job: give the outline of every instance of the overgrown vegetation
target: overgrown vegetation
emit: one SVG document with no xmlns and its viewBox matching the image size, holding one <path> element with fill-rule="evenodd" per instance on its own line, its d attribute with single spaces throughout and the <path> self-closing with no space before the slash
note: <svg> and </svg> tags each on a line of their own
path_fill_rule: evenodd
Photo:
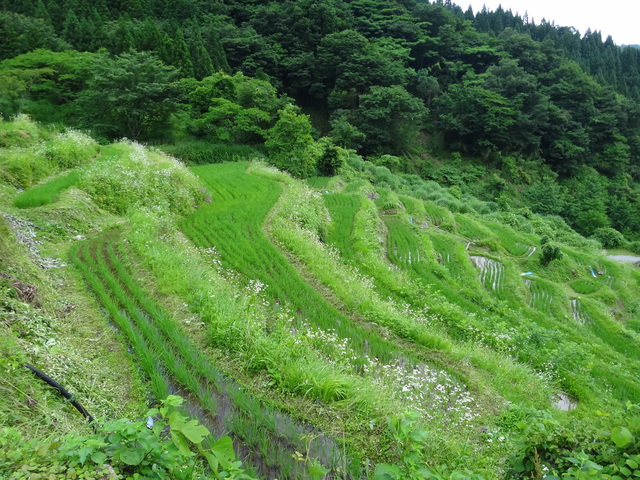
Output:
<svg viewBox="0 0 640 480">
<path fill-rule="evenodd" d="M 638 250 L 638 75 L 637 55 L 589 32 L 584 38 L 562 27 L 534 23 L 504 11 L 464 12 L 452 3 L 368 0 L 271 1 L 173 4 L 155 1 L 114 4 L 43 0 L 36 3 L 4 1 L 0 27 L 7 37 L 0 49 L 0 326 L 0 476 L 11 478 L 168 478 L 487 479 L 634 478 L 639 472 L 640 271 L 604 256 L 602 248 Z M 92 427 L 23 366 L 35 364 L 65 385 L 99 420 Z"/>
</svg>

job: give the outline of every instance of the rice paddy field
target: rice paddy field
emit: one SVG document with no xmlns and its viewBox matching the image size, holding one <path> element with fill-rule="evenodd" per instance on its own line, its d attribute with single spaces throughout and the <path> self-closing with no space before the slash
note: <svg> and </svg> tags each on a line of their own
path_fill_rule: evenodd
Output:
<svg viewBox="0 0 640 480">
<path fill-rule="evenodd" d="M 119 475 L 132 477 L 145 461 L 131 451 L 147 445 L 132 438 L 127 455 L 114 454 L 52 389 L 33 382 L 22 366 L 26 361 L 50 371 L 103 421 L 125 416 L 149 422 L 144 413 L 172 395 L 183 397 L 180 413 L 207 431 L 198 436 L 174 418 L 158 441 L 168 442 L 167 452 L 186 455 L 173 478 L 348 479 L 464 479 L 632 477 L 640 428 L 637 418 L 640 398 L 640 274 L 634 267 L 609 260 L 586 241 L 567 244 L 553 238 L 564 256 L 544 265 L 538 231 L 553 232 L 553 219 L 514 217 L 478 213 L 470 202 L 462 214 L 407 191 L 378 187 L 365 177 L 315 178 L 306 183 L 255 159 L 187 167 L 162 153 L 129 141 L 101 147 L 76 132 L 33 135 L 40 151 L 66 159 L 26 176 L 24 146 L 3 148 L 0 190 L 0 320 L 3 324 L 0 423 L 0 446 L 10 452 L 0 463 L 0 477 L 21 478 L 55 470 L 68 477 L 80 467 L 95 476 L 108 457 Z M 213 454 L 227 435 L 231 444 L 220 462 Z M 90 451 L 80 460 L 63 447 L 72 433 L 75 452 Z M 30 448 L 19 451 L 9 440 L 19 434 Z M 193 447 L 180 435 L 185 430 L 201 443 Z M 68 460 L 52 464 L 37 452 Z M 90 374 L 97 369 L 108 389 Z M 558 238 L 577 238 L 558 231 Z"/>
</svg>

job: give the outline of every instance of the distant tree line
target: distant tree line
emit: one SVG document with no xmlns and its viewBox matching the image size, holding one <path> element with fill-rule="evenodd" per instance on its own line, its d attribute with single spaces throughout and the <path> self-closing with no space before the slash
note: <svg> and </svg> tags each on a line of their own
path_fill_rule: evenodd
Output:
<svg viewBox="0 0 640 480">
<path fill-rule="evenodd" d="M 99 0 L 3 0 L 0 15 L 0 111 L 5 117 L 24 111 L 39 119 L 87 126 L 106 137 L 168 138 L 177 131 L 203 141 L 248 143 L 265 147 L 295 170 L 293 157 L 300 161 L 299 174 L 310 174 L 301 153 L 282 160 L 285 150 L 276 146 L 276 139 L 297 131 L 310 145 L 324 135 L 338 148 L 353 149 L 366 156 L 393 155 L 404 159 L 393 163 L 392 168 L 455 185 L 469 176 L 459 169 L 453 174 L 424 155 L 427 147 L 444 159 L 455 151 L 478 166 L 469 188 L 481 186 L 480 196 L 501 200 L 504 205 L 525 206 L 552 214 L 563 213 L 583 234 L 611 226 L 631 237 L 640 235 L 639 167 L 640 149 L 640 49 L 619 46 L 591 31 L 582 36 L 572 29 L 515 15 L 509 10 L 466 12 L 451 3 L 414 0 L 297 0 L 271 1 L 133 0 L 128 2 Z M 294 101 L 314 117 L 315 130 L 293 105 Z"/>
</svg>

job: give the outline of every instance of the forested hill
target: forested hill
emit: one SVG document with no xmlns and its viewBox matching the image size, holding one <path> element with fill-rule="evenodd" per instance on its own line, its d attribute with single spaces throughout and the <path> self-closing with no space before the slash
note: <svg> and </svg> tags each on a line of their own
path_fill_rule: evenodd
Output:
<svg viewBox="0 0 640 480">
<path fill-rule="evenodd" d="M 615 244 L 640 238 L 640 191 L 637 186 L 640 151 L 640 49 L 616 46 L 611 37 L 603 41 L 599 32 L 580 33 L 571 28 L 531 20 L 500 9 L 494 12 L 465 10 L 451 3 L 410 0 L 193 1 L 141 0 L 118 2 L 78 0 L 3 0 L 0 21 L 0 112 L 6 117 L 25 112 L 37 119 L 83 127 L 106 139 L 124 136 L 176 144 L 176 151 L 202 152 L 208 144 L 250 144 L 282 160 L 276 164 L 300 176 L 332 172 L 339 167 L 336 148 L 355 149 L 369 160 L 398 172 L 413 173 L 497 203 L 505 210 L 527 208 L 541 214 L 562 214 L 578 232 Z M 278 139 L 296 131 L 297 146 L 278 145 Z M 294 106 L 294 102 L 311 116 L 315 131 Z M 294 147 L 296 161 L 284 157 Z M 178 148 L 187 140 L 190 148 Z"/>
</svg>

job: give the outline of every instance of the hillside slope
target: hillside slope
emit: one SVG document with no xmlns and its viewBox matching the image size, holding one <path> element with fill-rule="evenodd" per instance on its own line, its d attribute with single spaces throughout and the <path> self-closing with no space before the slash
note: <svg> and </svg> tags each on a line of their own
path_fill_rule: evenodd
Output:
<svg viewBox="0 0 640 480">
<path fill-rule="evenodd" d="M 296 180 L 257 159 L 187 168 L 161 152 L 127 141 L 101 147 L 81 133 L 48 131 L 24 117 L 2 124 L 0 283 L 3 364 L 0 442 L 9 454 L 0 463 L 0 473 L 12 479 L 35 473 L 101 475 L 105 468 L 120 474 L 160 475 L 157 469 L 176 477 L 287 478 L 490 478 L 573 475 L 581 465 L 602 476 L 630 472 L 640 444 L 638 416 L 640 357 L 637 268 L 606 258 L 597 243 L 574 233 L 560 218 L 500 211 L 494 205 L 464 195 L 457 199 L 439 185 L 352 158 L 338 176 Z M 68 388 L 99 421 L 94 432 L 64 400 L 24 368 L 25 361 L 42 369 Z M 155 416 L 157 426 L 145 430 L 148 415 Z M 170 439 L 162 435 L 163 421 L 172 431 Z M 146 410 L 162 401 L 160 410 Z"/>
</svg>

